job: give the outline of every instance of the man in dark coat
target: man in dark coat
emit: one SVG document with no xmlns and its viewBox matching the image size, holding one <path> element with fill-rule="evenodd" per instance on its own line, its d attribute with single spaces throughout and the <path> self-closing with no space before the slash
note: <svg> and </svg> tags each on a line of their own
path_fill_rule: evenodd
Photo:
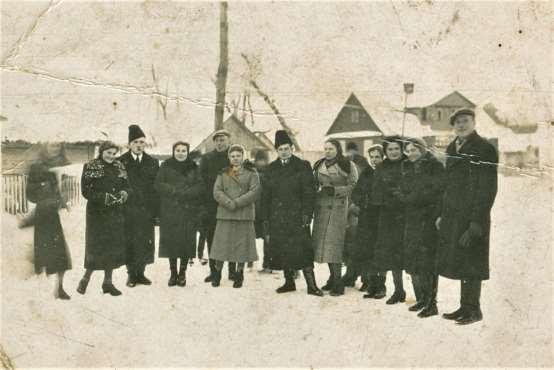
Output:
<svg viewBox="0 0 554 370">
<path fill-rule="evenodd" d="M 472 323 L 482 320 L 480 304 L 481 281 L 489 279 L 489 252 L 490 214 L 497 192 L 497 173 L 498 155 L 495 147 L 475 132 L 475 113 L 469 109 L 460 109 L 451 116 L 450 123 L 454 128 L 457 138 L 447 147 L 446 174 L 446 186 L 440 213 L 436 223 L 439 232 L 438 271 L 441 276 L 461 281 L 461 293 L 460 308 L 451 313 L 444 314 L 443 317 L 463 325 Z"/>
<path fill-rule="evenodd" d="M 264 239 L 263 246 L 263 260 L 262 269 L 257 272 L 261 273 L 272 273 L 272 271 L 269 267 L 269 260 L 268 243 L 266 242 L 263 228 L 262 211 L 262 200 L 261 197 L 255 202 L 255 230 L 257 239 Z M 257 150 L 254 156 L 254 165 L 258 174 L 262 188 L 263 189 L 267 167 L 269 163 L 269 158 L 267 150 Z"/>
<path fill-rule="evenodd" d="M 308 294 L 319 296 L 323 296 L 323 292 L 317 287 L 313 267 L 313 251 L 311 243 L 310 228 L 315 202 L 315 182 L 309 162 L 300 159 L 292 154 L 292 142 L 286 131 L 280 130 L 276 132 L 275 143 L 279 158 L 269 165 L 264 178 L 262 193 L 262 204 L 261 208 L 267 242 L 269 243 L 269 269 L 284 270 L 285 284 L 277 289 L 277 293 L 296 291 L 294 276 L 296 270 L 302 269 L 308 288 Z"/>
<path fill-rule="evenodd" d="M 229 166 L 230 163 L 228 157 L 229 142 L 231 135 L 227 130 L 220 130 L 215 132 L 212 138 L 215 145 L 215 149 L 203 155 L 200 164 L 200 173 L 206 186 L 206 192 L 208 195 L 205 210 L 206 210 L 204 222 L 208 247 L 208 253 L 210 253 L 216 227 L 217 221 L 216 217 L 218 205 L 213 196 L 213 190 L 217 177 L 221 170 Z M 205 278 L 204 282 L 211 282 L 216 270 L 215 261 L 211 257 L 209 261 L 210 270 L 210 274 Z M 233 280 L 236 269 L 236 263 L 229 263 L 228 267 L 229 271 L 229 279 Z"/>
<path fill-rule="evenodd" d="M 154 188 L 154 183 L 159 167 L 159 162 L 144 151 L 146 142 L 144 133 L 138 125 L 130 125 L 128 139 L 130 150 L 120 156 L 119 160 L 127 170 L 129 183 L 131 188 L 131 195 L 127 203 L 127 207 L 125 224 L 127 269 L 128 274 L 127 287 L 133 287 L 138 284 L 151 285 L 151 281 L 144 274 L 146 265 L 154 263 L 155 241 L 155 220 L 159 214 L 159 197 Z"/>
</svg>

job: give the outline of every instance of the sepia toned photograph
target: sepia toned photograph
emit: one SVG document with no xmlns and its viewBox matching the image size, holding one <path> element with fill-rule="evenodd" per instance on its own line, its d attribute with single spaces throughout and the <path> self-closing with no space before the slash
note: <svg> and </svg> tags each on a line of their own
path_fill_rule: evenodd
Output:
<svg viewBox="0 0 554 370">
<path fill-rule="evenodd" d="M 246 1 L 0 0 L 0 100 L 2 195 L 0 278 L 0 362 L 3 369 L 165 368 L 554 368 L 552 251 L 553 5 L 552 1 Z"/>
</svg>

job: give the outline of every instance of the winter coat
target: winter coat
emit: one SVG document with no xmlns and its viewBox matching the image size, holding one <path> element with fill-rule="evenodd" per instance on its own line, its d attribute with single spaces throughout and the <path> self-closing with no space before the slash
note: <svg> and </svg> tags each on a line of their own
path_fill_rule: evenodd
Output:
<svg viewBox="0 0 554 370">
<path fill-rule="evenodd" d="M 262 198 L 260 195 L 255 203 L 255 225 L 254 223 L 255 228 L 256 238 L 262 238 L 265 236 L 264 233 L 262 215 Z M 259 178 L 260 182 L 260 186 L 263 192 L 265 186 L 266 168 L 256 168 Z"/>
<path fill-rule="evenodd" d="M 472 133 L 457 153 L 455 141 L 447 147 L 445 190 L 440 215 L 441 219 L 439 232 L 440 242 L 438 257 L 438 271 L 440 275 L 453 279 L 474 279 L 485 280 L 489 278 L 489 256 L 490 214 L 497 192 L 497 174 L 498 154 L 493 145 L 476 133 Z M 482 229 L 482 235 L 472 239 L 468 247 L 463 247 L 459 242 L 462 235 L 469 227 L 471 222 Z"/>
<path fill-rule="evenodd" d="M 84 165 L 81 180 L 81 188 L 82 194 L 87 200 L 86 212 L 85 257 L 84 265 L 85 269 L 99 270 L 114 269 L 119 267 L 126 263 L 125 212 L 126 203 L 109 203 L 115 199 L 120 198 L 120 191 L 127 191 L 129 200 L 132 196 L 125 169 L 122 163 L 117 160 L 110 164 L 100 159 L 94 159 Z"/>
<path fill-rule="evenodd" d="M 223 169 L 229 166 L 228 154 L 226 150 L 221 152 L 214 150 L 203 155 L 200 162 L 200 172 L 206 186 L 206 190 L 209 195 L 213 194 L 214 187 L 216 179 Z M 218 204 L 212 196 L 209 196 L 206 203 L 206 217 L 208 218 L 215 219 L 217 211 Z"/>
<path fill-rule="evenodd" d="M 431 153 L 427 153 L 414 163 L 406 159 L 402 163 L 401 201 L 405 204 L 405 226 L 403 239 L 404 247 L 404 268 L 409 274 L 436 273 L 436 253 L 438 241 L 438 233 L 435 226 L 436 210 L 442 196 L 444 180 L 444 167 Z"/>
<path fill-rule="evenodd" d="M 205 187 L 196 164 L 193 162 L 184 170 L 172 165 L 176 162 L 172 157 L 162 164 L 156 178 L 154 186 L 161 199 L 159 232 L 160 230 L 159 251 L 159 257 L 188 259 L 195 257 L 196 241 L 196 231 L 200 227 L 203 204 L 206 198 Z"/>
<path fill-rule="evenodd" d="M 403 270 L 404 266 L 403 255 L 404 211 L 404 206 L 400 200 L 395 194 L 399 191 L 402 177 L 401 168 L 402 159 L 395 161 L 385 159 L 381 164 L 376 167 L 371 203 L 379 207 L 378 230 L 376 243 L 374 249 L 374 271 L 382 272 L 392 270 Z"/>
<path fill-rule="evenodd" d="M 58 211 L 62 206 L 64 202 L 60 193 L 57 180 L 55 174 L 50 171 L 51 166 L 44 162 L 37 162 L 31 166 L 29 171 L 26 190 L 26 195 L 28 200 L 36 204 L 35 213 L 33 218 L 34 226 L 34 261 L 35 273 L 40 274 L 45 268 L 47 274 L 51 274 L 65 271 L 71 269 L 71 260 L 62 227 Z"/>
<path fill-rule="evenodd" d="M 358 220 L 356 237 L 354 243 L 354 249 L 352 255 L 352 263 L 360 270 L 370 270 L 372 266 L 372 262 L 374 253 L 374 245 L 377 238 L 377 229 L 379 213 L 379 207 L 372 204 L 371 201 L 375 171 L 372 167 L 367 167 L 360 175 L 359 179 L 352 193 L 351 198 L 353 205 L 359 208 Z"/>
<path fill-rule="evenodd" d="M 354 163 L 350 161 L 350 173 L 346 173 L 337 163 L 327 167 L 324 162 L 315 169 L 315 173 L 316 185 L 320 188 L 324 186 L 334 186 L 334 195 L 330 196 L 321 192 L 317 193 L 316 198 L 313 231 L 314 261 L 320 263 L 342 263 L 343 259 L 349 202 L 349 197 L 358 179 L 357 169 Z"/>
<path fill-rule="evenodd" d="M 132 194 L 129 199 L 127 205 L 126 226 L 127 262 L 128 268 L 132 271 L 137 271 L 143 269 L 146 264 L 150 264 L 154 262 L 155 239 L 154 227 L 155 219 L 159 214 L 159 196 L 154 188 L 154 183 L 159 167 L 158 160 L 145 153 L 142 154 L 142 161 L 137 165 L 129 150 L 119 158 L 127 170 L 129 183 L 132 190 Z"/>
<path fill-rule="evenodd" d="M 358 172 L 358 174 L 360 174 L 366 169 L 370 167 L 369 163 L 365 157 L 359 154 L 354 154 L 352 160 L 356 165 Z"/>
<path fill-rule="evenodd" d="M 238 171 L 237 177 L 230 175 L 231 171 L 230 167 L 221 170 L 215 182 L 213 193 L 214 198 L 218 204 L 217 212 L 216 216 L 217 220 L 226 220 L 255 221 L 255 203 L 260 195 L 261 189 L 258 175 L 255 169 L 242 166 Z M 230 209 L 230 203 L 235 203 L 236 209 Z"/>
<path fill-rule="evenodd" d="M 273 161 L 269 166 L 266 172 L 262 191 L 261 218 L 269 223 L 269 245 L 268 249 L 270 269 L 279 270 L 292 269 L 296 270 L 308 267 L 313 267 L 313 250 L 309 226 L 305 227 L 303 223 L 303 218 L 312 219 L 315 199 L 315 183 L 310 163 L 292 155 L 285 166 L 280 159 Z"/>
</svg>

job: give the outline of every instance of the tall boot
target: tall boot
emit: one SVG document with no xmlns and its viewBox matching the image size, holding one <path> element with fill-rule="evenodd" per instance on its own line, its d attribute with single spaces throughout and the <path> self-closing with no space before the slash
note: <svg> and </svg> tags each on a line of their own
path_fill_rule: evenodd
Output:
<svg viewBox="0 0 554 370">
<path fill-rule="evenodd" d="M 345 275 L 341 277 L 343 285 L 349 287 L 353 287 L 355 286 L 355 282 L 359 274 L 358 274 L 356 270 L 352 264 L 348 264 L 347 267 Z"/>
<path fill-rule="evenodd" d="M 278 293 L 282 293 L 291 292 L 296 290 L 296 288 L 294 276 L 294 270 L 290 269 L 285 269 L 284 271 L 285 283 L 284 285 L 276 289 L 277 294 Z"/>
<path fill-rule="evenodd" d="M 416 312 L 421 310 L 425 307 L 426 301 L 425 293 L 427 291 L 424 287 L 427 281 L 423 281 L 427 278 L 422 274 L 412 274 L 412 283 L 414 292 L 416 299 L 416 303 L 409 307 L 409 311 Z"/>
<path fill-rule="evenodd" d="M 323 291 L 317 287 L 314 271 L 312 267 L 302 269 L 303 273 L 307 286 L 307 292 L 309 295 L 313 295 L 321 297 L 324 295 Z"/>
<path fill-rule="evenodd" d="M 386 272 L 378 272 L 376 277 L 375 278 L 376 286 L 375 295 L 372 297 L 375 299 L 381 299 L 385 297 L 386 295 L 386 284 L 385 286 L 386 278 Z"/>
<path fill-rule="evenodd" d="M 330 295 L 333 296 L 339 296 L 344 294 L 344 288 L 345 290 L 344 284 L 341 278 L 341 273 L 342 265 L 339 263 L 333 263 L 329 265 L 331 265 L 332 271 L 333 280 L 333 284 Z"/>
<path fill-rule="evenodd" d="M 171 258 L 169 259 L 170 267 L 170 277 L 168 281 L 168 286 L 171 287 L 176 285 L 177 283 L 177 259 L 175 258 Z"/>
<path fill-rule="evenodd" d="M 329 277 L 326 283 L 321 289 L 325 291 L 330 291 L 332 288 L 334 283 L 333 278 L 333 272 L 331 264 L 330 263 L 328 264 L 329 270 Z"/>
<path fill-rule="evenodd" d="M 209 259 L 209 263 L 210 273 L 204 280 L 204 282 L 208 283 L 212 282 L 214 276 L 216 272 L 216 262 L 214 259 L 210 258 Z"/>
<path fill-rule="evenodd" d="M 228 280 L 234 281 L 236 272 L 237 272 L 237 264 L 233 262 L 228 262 Z"/>
<path fill-rule="evenodd" d="M 238 263 L 238 268 L 236 272 L 234 274 L 234 279 L 233 288 L 241 288 L 243 284 L 244 278 L 244 263 L 240 263 L 239 265 Z"/>
<path fill-rule="evenodd" d="M 431 316 L 438 315 L 438 311 L 436 299 L 438 288 L 438 274 L 430 274 L 429 279 L 429 286 L 428 295 L 425 307 L 422 311 L 418 313 L 418 317 L 423 318 L 429 317 Z"/>
<path fill-rule="evenodd" d="M 181 287 L 187 286 L 186 285 L 186 278 L 187 264 L 185 259 L 181 259 L 179 271 L 177 278 L 177 285 Z"/>
<path fill-rule="evenodd" d="M 367 285 L 367 291 L 366 289 L 367 294 L 364 294 L 363 298 L 374 298 L 377 292 L 379 283 L 378 279 L 379 279 L 378 275 L 376 274 L 370 274 L 368 273 L 366 278 L 368 282 Z"/>
<path fill-rule="evenodd" d="M 402 270 L 393 270 L 392 272 L 395 289 L 395 290 L 392 296 L 385 302 L 388 304 L 394 304 L 404 302 L 406 297 L 406 294 L 403 287 L 402 272 Z"/>
<path fill-rule="evenodd" d="M 370 289 L 371 279 L 368 274 L 367 272 L 362 272 L 361 275 L 362 286 L 360 287 L 359 291 L 364 292 L 368 291 Z"/>
<path fill-rule="evenodd" d="M 467 309 L 462 317 L 456 320 L 457 325 L 466 325 L 481 321 L 483 317 L 480 307 L 481 280 L 470 279 L 463 282 L 466 286 L 466 298 L 465 300 Z"/>
</svg>

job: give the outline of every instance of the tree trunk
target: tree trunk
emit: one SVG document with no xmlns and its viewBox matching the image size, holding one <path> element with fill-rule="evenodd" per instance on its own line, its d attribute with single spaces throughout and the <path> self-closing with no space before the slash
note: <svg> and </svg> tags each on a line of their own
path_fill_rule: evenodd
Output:
<svg viewBox="0 0 554 370">
<path fill-rule="evenodd" d="M 215 110 L 214 129 L 217 130 L 221 129 L 223 123 L 224 109 L 225 105 L 226 85 L 228 66 L 228 29 L 227 10 L 228 6 L 227 2 L 220 2 L 220 39 L 219 43 L 220 49 L 220 58 L 216 82 L 216 101 Z"/>
</svg>

